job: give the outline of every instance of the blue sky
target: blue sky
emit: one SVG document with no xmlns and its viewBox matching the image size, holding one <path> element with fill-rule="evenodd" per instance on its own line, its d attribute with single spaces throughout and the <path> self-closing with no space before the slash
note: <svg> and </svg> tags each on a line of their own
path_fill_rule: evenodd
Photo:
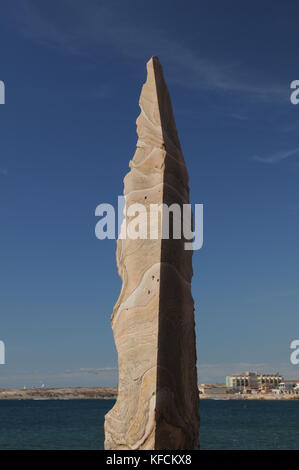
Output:
<svg viewBox="0 0 299 470">
<path fill-rule="evenodd" d="M 223 381 L 226 373 L 252 369 L 281 372 L 289 377 L 299 378 L 299 367 L 290 365 L 290 342 L 299 337 L 299 222 L 299 107 L 290 103 L 290 82 L 299 78 L 297 54 L 299 4 L 295 1 L 169 1 L 43 1 L 26 0 L 1 3 L 0 56 L 0 79 L 6 84 L 6 104 L 0 107 L 0 338 L 6 343 L 7 365 L 0 367 L 0 386 L 75 385 L 115 385 L 117 380 L 117 360 L 110 324 L 110 316 L 121 286 L 115 263 L 115 241 L 98 241 L 94 234 L 96 206 L 103 201 L 115 204 L 123 189 L 122 181 L 135 150 L 139 93 L 146 74 L 145 64 L 151 55 L 159 55 L 171 94 L 180 138 L 190 176 L 192 203 L 204 203 L 204 248 L 194 254 L 193 293 L 196 305 L 196 321 L 200 382 Z"/>
</svg>

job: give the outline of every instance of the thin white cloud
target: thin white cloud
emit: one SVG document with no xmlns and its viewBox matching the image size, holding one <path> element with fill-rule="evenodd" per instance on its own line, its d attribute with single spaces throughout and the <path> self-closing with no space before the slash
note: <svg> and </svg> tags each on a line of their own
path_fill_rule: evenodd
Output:
<svg viewBox="0 0 299 470">
<path fill-rule="evenodd" d="M 109 367 L 104 367 L 102 368 L 90 368 L 74 369 L 51 371 L 25 371 L 15 370 L 10 372 L 6 370 L 0 377 L 0 388 L 21 388 L 25 385 L 28 387 L 38 387 L 44 384 L 48 387 L 77 387 L 84 386 L 88 387 L 115 386 L 117 383 L 117 368 Z"/>
<path fill-rule="evenodd" d="M 239 121 L 247 121 L 249 118 L 246 116 L 241 114 L 235 113 L 227 113 L 226 116 L 232 119 Z"/>
<path fill-rule="evenodd" d="M 282 161 L 298 155 L 299 153 L 299 148 L 295 148 L 290 150 L 278 152 L 270 155 L 265 156 L 255 155 L 253 158 L 257 161 L 268 164 L 276 164 Z"/>
<path fill-rule="evenodd" d="M 109 47 L 124 57 L 148 59 L 144 54 L 161 56 L 162 60 L 171 71 L 172 81 L 186 88 L 212 90 L 229 93 L 235 93 L 252 95 L 256 98 L 262 100 L 284 101 L 288 102 L 289 98 L 288 86 L 273 82 L 272 77 L 268 82 L 264 80 L 254 80 L 257 71 L 245 70 L 245 64 L 238 62 L 228 64 L 218 59 L 207 58 L 191 49 L 183 40 L 167 35 L 165 31 L 143 20 L 138 21 L 127 14 L 122 2 L 114 0 L 104 3 L 94 1 L 84 2 L 77 0 L 65 0 L 61 5 L 60 15 L 55 14 L 55 6 L 45 9 L 42 3 L 32 0 L 28 0 L 21 4 L 18 16 L 19 25 L 25 35 L 48 45 L 61 48 L 73 54 L 86 54 L 95 59 Z M 239 76 L 242 70 L 243 76 Z"/>
<path fill-rule="evenodd" d="M 113 372 L 117 371 L 117 368 L 115 367 L 107 367 L 105 368 L 80 368 L 80 372 L 92 374 L 97 375 L 99 375 L 104 372 Z"/>
<path fill-rule="evenodd" d="M 8 373 L 0 377 L 0 387 L 7 388 L 27 386 L 40 386 L 44 383 L 47 387 L 56 386 L 60 387 L 95 386 L 115 386 L 117 383 L 117 367 L 104 367 L 102 368 L 85 368 L 53 372 L 47 371 L 42 372 L 38 371 L 31 372 L 27 371 Z M 280 373 L 287 379 L 299 380 L 299 366 L 295 366 L 288 362 L 271 363 L 261 362 L 257 363 L 251 362 L 228 362 L 224 363 L 199 363 L 198 368 L 198 383 L 225 383 L 225 379 L 227 375 L 249 371 L 255 371 L 263 373 Z"/>
</svg>

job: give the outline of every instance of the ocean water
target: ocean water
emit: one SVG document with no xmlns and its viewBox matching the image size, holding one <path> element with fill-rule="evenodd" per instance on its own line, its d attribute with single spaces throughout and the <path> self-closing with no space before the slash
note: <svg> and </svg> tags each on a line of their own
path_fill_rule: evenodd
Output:
<svg viewBox="0 0 299 470">
<path fill-rule="evenodd" d="M 113 400 L 19 401 L 0 401 L 0 449 L 103 449 L 104 439 L 103 427 L 105 414 L 114 404 Z M 205 400 L 200 403 L 201 428 L 200 437 L 201 449 L 299 449 L 299 401 L 249 401 L 235 400 L 227 401 Z"/>
</svg>

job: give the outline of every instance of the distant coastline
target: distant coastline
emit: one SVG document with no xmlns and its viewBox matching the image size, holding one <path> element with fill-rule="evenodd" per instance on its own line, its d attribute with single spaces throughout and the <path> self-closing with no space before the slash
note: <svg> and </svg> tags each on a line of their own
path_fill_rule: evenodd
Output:
<svg viewBox="0 0 299 470">
<path fill-rule="evenodd" d="M 117 395 L 117 388 L 109 387 L 76 387 L 74 388 L 43 388 L 21 389 L 0 389 L 0 400 L 61 400 L 84 399 L 115 399 Z"/>
<path fill-rule="evenodd" d="M 54 400 L 99 399 L 116 399 L 117 395 L 117 388 L 111 387 L 75 387 L 73 388 L 43 388 L 21 389 L 0 389 L 0 400 Z M 299 400 L 299 395 L 280 395 L 278 396 L 270 393 L 266 394 L 260 394 L 250 395 L 217 393 L 210 394 L 200 394 L 200 400 L 276 400 Z"/>
<path fill-rule="evenodd" d="M 296 400 L 299 402 L 299 395 L 275 395 L 271 393 L 264 394 L 258 393 L 253 395 L 245 394 L 211 394 L 213 395 L 206 394 L 204 395 L 200 394 L 200 400 L 249 400 L 254 401 L 252 400 L 265 401 L 285 401 Z"/>
</svg>

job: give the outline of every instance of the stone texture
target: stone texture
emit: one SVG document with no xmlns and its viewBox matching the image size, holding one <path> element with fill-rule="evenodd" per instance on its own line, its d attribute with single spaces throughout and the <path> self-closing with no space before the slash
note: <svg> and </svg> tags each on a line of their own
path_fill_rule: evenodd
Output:
<svg viewBox="0 0 299 470">
<path fill-rule="evenodd" d="M 118 355 L 119 367 L 118 397 L 116 403 L 105 419 L 105 449 L 197 449 L 199 436 L 199 399 L 197 383 L 194 317 L 194 307 L 191 292 L 192 264 L 192 251 L 184 251 L 184 240 L 161 240 L 161 224 L 158 226 L 158 239 L 117 240 L 117 267 L 123 283 L 120 295 L 113 312 L 111 321 Z M 147 208 L 152 203 L 181 204 L 189 203 L 188 174 L 182 153 L 173 115 L 169 93 L 163 77 L 162 69 L 158 59 L 154 56 L 147 64 L 147 79 L 142 89 L 139 103 L 141 112 L 137 120 L 138 141 L 135 154 L 130 164 L 130 171 L 124 179 L 124 193 L 126 200 L 126 207 L 135 202 L 144 204 Z"/>
</svg>

